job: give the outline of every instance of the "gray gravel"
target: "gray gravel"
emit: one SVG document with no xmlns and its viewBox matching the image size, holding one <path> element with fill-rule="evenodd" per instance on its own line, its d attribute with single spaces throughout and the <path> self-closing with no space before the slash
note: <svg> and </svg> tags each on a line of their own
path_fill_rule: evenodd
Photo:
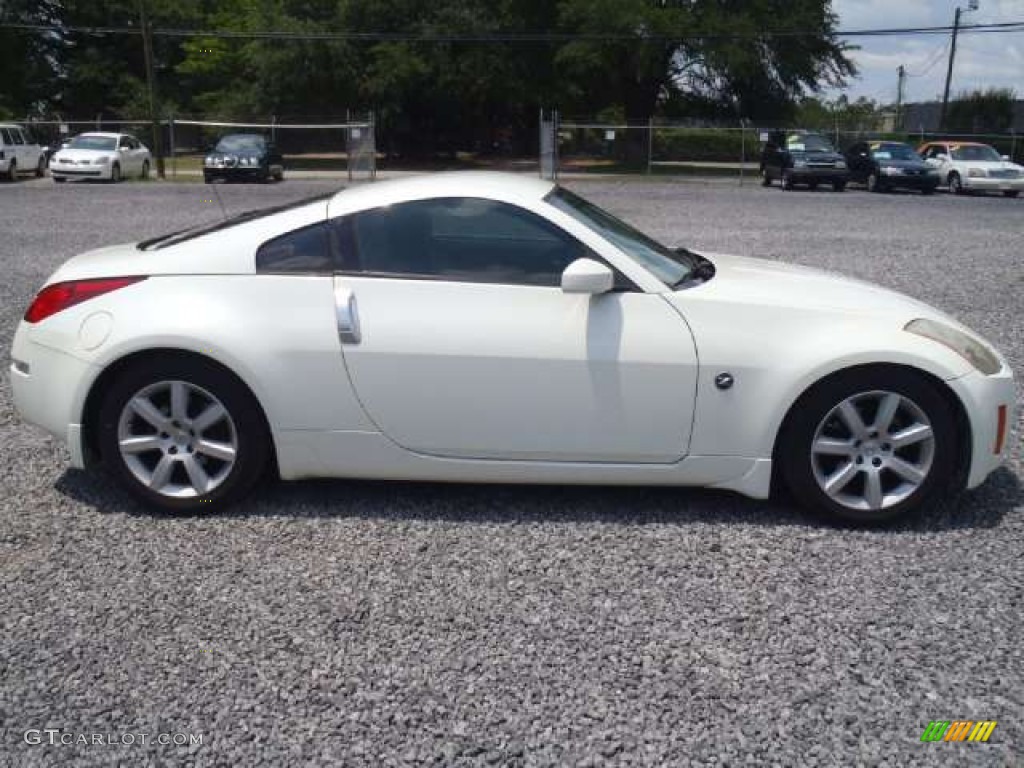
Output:
<svg viewBox="0 0 1024 768">
<path fill-rule="evenodd" d="M 786 505 L 703 491 L 311 482 L 270 487 L 229 515 L 164 520 L 137 506 L 101 477 L 68 470 L 65 450 L 16 420 L 6 382 L 0 392 L 0 764 L 12 766 L 511 765 L 1020 765 L 1024 741 L 1024 660 L 1021 648 L 1024 522 L 1019 424 L 1013 434 L 1013 459 L 980 489 L 947 503 L 899 530 L 866 532 L 823 527 Z M 1024 370 L 1023 269 L 1024 201 L 766 190 L 723 183 L 587 182 L 570 185 L 669 242 L 823 266 L 901 289 L 956 314 L 1000 346 L 1018 370 Z M 189 184 L 54 185 L 47 180 L 0 186 L 0 346 L 6 355 L 18 317 L 45 276 L 64 259 L 88 247 L 155 234 L 219 215 L 206 186 Z M 922 744 L 918 738 L 929 720 L 987 719 L 999 722 L 989 744 Z M 226 186 L 218 190 L 231 211 L 325 191 L 331 185 L 295 181 L 268 187 Z M 71 734 L 136 735 L 133 745 L 26 745 L 24 731 L 47 727 Z M 200 747 L 141 745 L 139 734 L 202 734 Z"/>
</svg>

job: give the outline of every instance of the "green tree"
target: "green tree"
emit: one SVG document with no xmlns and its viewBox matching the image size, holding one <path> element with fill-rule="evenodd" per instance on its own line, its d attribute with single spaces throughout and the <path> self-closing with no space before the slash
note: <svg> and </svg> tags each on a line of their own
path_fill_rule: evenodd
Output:
<svg viewBox="0 0 1024 768">
<path fill-rule="evenodd" d="M 970 92 L 961 92 L 956 99 L 950 104 L 946 122 L 949 130 L 962 132 L 991 133 L 1003 133 L 1009 131 L 1013 123 L 1016 94 L 1014 90 L 1009 88 L 990 88 L 986 90 L 977 90 Z"/>
</svg>

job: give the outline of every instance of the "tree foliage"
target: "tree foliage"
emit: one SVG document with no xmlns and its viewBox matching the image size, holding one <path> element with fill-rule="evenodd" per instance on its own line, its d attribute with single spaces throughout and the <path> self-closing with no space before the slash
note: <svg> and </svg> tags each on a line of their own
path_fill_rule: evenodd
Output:
<svg viewBox="0 0 1024 768">
<path fill-rule="evenodd" d="M 7 0 L 4 19 L 55 26 L 55 31 L 0 30 L 0 67 L 20 75 L 0 97 L 0 108 L 15 114 L 56 113 L 68 118 L 139 117 L 147 113 L 142 39 L 136 35 L 82 33 L 73 28 L 137 26 L 142 2 L 154 27 L 241 33 L 276 31 L 299 33 L 346 32 L 390 33 L 403 39 L 290 40 L 244 37 L 156 36 L 154 49 L 161 112 L 215 118 L 336 118 L 374 109 L 385 148 L 403 154 L 456 150 L 526 149 L 536 141 L 536 116 L 541 107 L 559 107 L 564 115 L 620 114 L 631 123 L 662 115 L 741 116 L 757 120 L 791 117 L 800 98 L 826 85 L 839 85 L 855 71 L 835 33 L 836 18 L 828 0 L 433 0 L 150 0 Z M 487 36 L 556 31 L 565 40 L 493 41 Z M 416 39 L 435 34 L 469 36 L 474 40 L 444 41 Z"/>
<path fill-rule="evenodd" d="M 949 130 L 964 132 L 987 132 L 1000 133 L 1009 131 L 1014 119 L 1014 104 L 1016 100 L 1015 90 L 1008 88 L 991 88 L 987 90 L 977 90 L 970 92 L 961 92 L 956 99 L 950 103 L 946 123 Z"/>
</svg>

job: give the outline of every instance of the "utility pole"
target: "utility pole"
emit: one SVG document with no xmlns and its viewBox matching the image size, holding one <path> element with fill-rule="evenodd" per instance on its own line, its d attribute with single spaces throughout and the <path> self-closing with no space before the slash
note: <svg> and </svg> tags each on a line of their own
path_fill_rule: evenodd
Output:
<svg viewBox="0 0 1024 768">
<path fill-rule="evenodd" d="M 151 124 L 153 150 L 156 158 L 157 176 L 162 179 L 166 178 L 162 145 L 162 135 L 157 106 L 158 102 L 153 64 L 152 31 L 146 12 L 146 0 L 137 0 L 139 19 L 143 42 L 145 68 L 148 90 L 149 116 Z"/>
<path fill-rule="evenodd" d="M 906 76 L 905 67 L 900 64 L 897 70 L 898 76 L 898 81 L 894 128 L 898 132 L 902 125 L 902 110 L 904 91 L 904 85 Z"/>
<path fill-rule="evenodd" d="M 957 40 L 961 16 L 966 11 L 958 6 L 955 12 L 951 43 L 944 89 L 938 129 L 942 130 L 945 125 L 951 81 L 956 50 Z M 978 9 L 978 0 L 969 0 L 966 12 L 971 12 Z"/>
</svg>

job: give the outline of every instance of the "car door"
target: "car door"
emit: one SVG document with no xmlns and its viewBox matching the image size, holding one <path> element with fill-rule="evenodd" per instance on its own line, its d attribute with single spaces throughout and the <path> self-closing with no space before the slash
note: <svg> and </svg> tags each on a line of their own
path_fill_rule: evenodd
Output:
<svg viewBox="0 0 1024 768">
<path fill-rule="evenodd" d="M 687 451 L 695 398 L 697 363 L 693 339 L 684 321 L 660 295 L 642 292 L 620 275 L 617 290 L 597 296 L 564 293 L 559 286 L 562 270 L 579 257 L 595 255 L 567 233 L 537 214 L 503 202 L 469 197 L 430 199 L 397 204 L 348 216 L 338 225 L 347 267 L 334 278 L 341 344 L 351 382 L 370 419 L 394 442 L 411 451 L 443 457 L 571 462 L 665 463 L 678 461 Z"/>
<path fill-rule="evenodd" d="M 13 155 L 17 161 L 17 167 L 20 173 L 24 172 L 35 167 L 34 159 L 30 157 L 31 152 L 21 127 L 16 126 L 9 129 L 9 133 L 13 144 Z"/>
</svg>

